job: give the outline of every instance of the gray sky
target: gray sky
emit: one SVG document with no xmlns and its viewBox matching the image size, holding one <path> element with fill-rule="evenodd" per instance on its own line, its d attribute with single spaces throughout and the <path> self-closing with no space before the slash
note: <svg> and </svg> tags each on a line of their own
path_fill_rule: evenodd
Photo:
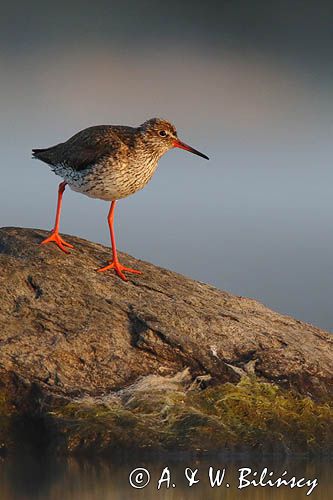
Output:
<svg viewBox="0 0 333 500">
<path fill-rule="evenodd" d="M 48 146 L 66 139 L 81 128 L 98 123 L 138 124 L 153 116 L 161 116 L 174 121 L 182 138 L 211 157 L 210 163 L 180 150 L 170 152 L 163 158 L 152 182 L 143 191 L 118 203 L 116 218 L 118 247 L 136 256 L 239 294 L 257 298 L 272 308 L 329 329 L 333 329 L 331 262 L 333 244 L 332 215 L 333 204 L 332 185 L 333 38 L 331 24 L 333 9 L 329 2 L 279 2 L 273 7 L 266 2 L 120 2 L 58 2 L 47 6 L 45 2 L 3 6 L 0 18 L 0 110 L 2 195 L 0 199 L 0 224 L 52 228 L 59 179 L 44 164 L 30 159 L 30 148 Z M 109 244 L 106 217 L 109 205 L 69 191 L 65 192 L 62 223 L 62 231 Z"/>
</svg>

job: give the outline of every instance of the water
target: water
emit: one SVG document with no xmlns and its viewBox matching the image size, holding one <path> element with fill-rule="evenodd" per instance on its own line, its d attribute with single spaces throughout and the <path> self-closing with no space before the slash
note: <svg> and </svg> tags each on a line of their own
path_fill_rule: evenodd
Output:
<svg viewBox="0 0 333 500">
<path fill-rule="evenodd" d="M 111 500 L 144 499 L 181 500 L 185 499 L 198 500 L 206 497 L 210 499 L 224 498 L 230 500 L 237 498 L 259 500 L 269 498 L 275 500 L 290 499 L 295 500 L 309 498 L 321 500 L 333 498 L 333 490 L 330 472 L 331 462 L 324 460 L 316 461 L 296 459 L 282 459 L 273 461 L 269 459 L 248 458 L 229 459 L 218 457 L 200 460 L 187 457 L 175 458 L 160 457 L 154 460 L 145 460 L 137 456 L 130 459 L 107 459 L 81 460 L 74 458 L 38 458 L 27 457 L 7 458 L 0 460 L 0 500 L 59 500 Z M 277 487 L 250 487 L 238 489 L 239 468 L 249 467 L 260 474 L 265 467 L 274 472 L 273 478 L 277 479 L 286 469 L 288 479 L 295 476 L 297 480 L 303 477 L 308 480 L 318 479 L 318 484 L 308 497 L 309 486 L 291 489 L 285 486 Z M 129 475 L 136 467 L 143 467 L 150 472 L 150 482 L 144 489 L 135 489 L 129 485 Z M 211 488 L 208 477 L 209 466 L 221 470 L 226 469 L 225 478 L 221 486 Z M 193 470 L 199 469 L 195 477 L 201 481 L 190 487 L 183 473 L 187 467 Z M 171 476 L 170 487 L 166 487 L 167 481 L 162 482 L 161 489 L 156 489 L 164 467 L 168 467 Z M 228 481 L 230 487 L 225 486 Z M 167 478 L 167 472 L 163 478 Z"/>
</svg>

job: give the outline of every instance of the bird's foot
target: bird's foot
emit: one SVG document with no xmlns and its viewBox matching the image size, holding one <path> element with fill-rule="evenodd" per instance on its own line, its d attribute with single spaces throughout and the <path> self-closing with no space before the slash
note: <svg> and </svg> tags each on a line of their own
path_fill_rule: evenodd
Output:
<svg viewBox="0 0 333 500">
<path fill-rule="evenodd" d="M 53 242 L 64 252 L 67 254 L 71 253 L 67 250 L 67 248 L 66 247 L 74 249 L 74 246 L 68 243 L 64 240 L 61 237 L 58 232 L 53 230 L 50 236 L 43 240 L 40 244 L 41 245 Z"/>
<path fill-rule="evenodd" d="M 131 268 L 129 268 L 123 265 L 118 261 L 113 260 L 106 266 L 97 270 L 97 272 L 103 272 L 107 270 L 114 269 L 116 273 L 122 280 L 127 281 L 128 281 L 126 277 L 123 273 L 123 272 L 127 272 L 135 274 L 142 274 L 142 272 Z"/>
</svg>

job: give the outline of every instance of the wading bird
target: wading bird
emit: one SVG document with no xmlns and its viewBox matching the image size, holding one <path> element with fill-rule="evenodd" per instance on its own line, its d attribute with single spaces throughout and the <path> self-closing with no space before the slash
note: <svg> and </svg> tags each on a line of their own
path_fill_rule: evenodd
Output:
<svg viewBox="0 0 333 500">
<path fill-rule="evenodd" d="M 101 272 L 113 268 L 120 278 L 126 281 L 125 272 L 140 274 L 142 272 L 123 266 L 118 259 L 114 231 L 114 211 L 117 200 L 128 196 L 143 188 L 152 177 L 163 154 L 173 148 L 180 148 L 191 152 L 208 160 L 207 156 L 179 140 L 176 129 L 172 124 L 165 120 L 153 117 L 137 127 L 110 125 L 93 126 L 80 131 L 65 142 L 46 148 L 32 150 L 33 156 L 51 166 L 52 170 L 63 179 L 58 188 L 58 200 L 54 227 L 49 237 L 44 240 L 42 244 L 53 242 L 65 253 L 69 253 L 68 248 L 74 248 L 59 235 L 59 227 L 63 192 L 67 184 L 73 190 L 84 194 L 90 197 L 97 198 L 111 202 L 108 218 L 112 249 L 112 258 L 106 266 L 97 270 Z"/>
</svg>

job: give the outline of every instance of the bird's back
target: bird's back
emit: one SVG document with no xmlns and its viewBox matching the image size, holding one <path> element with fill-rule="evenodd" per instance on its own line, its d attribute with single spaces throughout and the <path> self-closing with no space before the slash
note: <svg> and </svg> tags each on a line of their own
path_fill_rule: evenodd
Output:
<svg viewBox="0 0 333 500">
<path fill-rule="evenodd" d="M 135 128 L 125 126 L 99 125 L 86 128 L 74 135 L 65 142 L 46 148 L 32 150 L 34 157 L 56 168 L 63 167 L 77 171 L 81 171 L 99 162 L 102 158 L 114 156 L 134 145 L 135 137 Z"/>
</svg>

